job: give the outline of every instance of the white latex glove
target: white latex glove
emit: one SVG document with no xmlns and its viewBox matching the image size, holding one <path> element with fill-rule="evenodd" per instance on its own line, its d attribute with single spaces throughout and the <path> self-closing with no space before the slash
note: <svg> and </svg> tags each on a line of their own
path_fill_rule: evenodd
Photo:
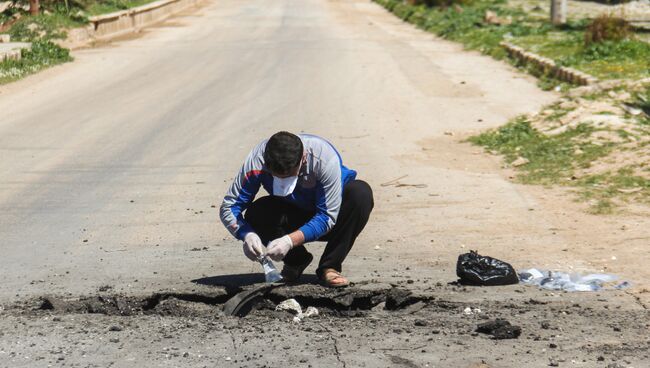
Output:
<svg viewBox="0 0 650 368">
<path fill-rule="evenodd" d="M 244 239 L 243 248 L 244 254 L 252 261 L 257 262 L 259 256 L 263 255 L 263 245 L 262 241 L 258 235 L 254 232 L 250 232 L 245 235 Z"/>
<path fill-rule="evenodd" d="M 282 260 L 293 246 L 293 243 L 288 234 L 282 237 L 274 240 L 269 243 L 267 247 L 267 254 L 272 260 L 277 261 Z"/>
</svg>

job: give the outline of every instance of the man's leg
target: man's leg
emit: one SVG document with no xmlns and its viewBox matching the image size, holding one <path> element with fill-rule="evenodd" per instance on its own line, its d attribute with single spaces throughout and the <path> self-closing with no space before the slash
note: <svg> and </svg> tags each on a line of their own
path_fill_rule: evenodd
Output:
<svg viewBox="0 0 650 368">
<path fill-rule="evenodd" d="M 322 278 L 322 271 L 327 268 L 331 268 L 341 272 L 342 270 L 342 264 L 352 247 L 356 239 L 365 226 L 368 220 L 374 205 L 373 195 L 372 190 L 366 182 L 359 180 L 355 180 L 345 185 L 343 189 L 342 205 L 335 225 L 326 236 L 321 239 L 329 241 L 320 260 L 317 272 L 318 276 Z"/>
<path fill-rule="evenodd" d="M 288 234 L 298 229 L 308 221 L 314 214 L 303 210 L 277 197 L 270 196 L 266 196 L 256 200 L 250 204 L 244 215 L 245 220 L 249 223 L 262 240 L 264 244 Z M 292 266 L 304 264 L 309 259 L 311 255 L 304 246 L 299 246 L 290 250 L 284 258 L 284 263 Z"/>
</svg>

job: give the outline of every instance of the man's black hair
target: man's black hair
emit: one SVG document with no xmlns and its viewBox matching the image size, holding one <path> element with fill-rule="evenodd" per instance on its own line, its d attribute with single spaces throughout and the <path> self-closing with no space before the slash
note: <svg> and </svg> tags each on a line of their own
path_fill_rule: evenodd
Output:
<svg viewBox="0 0 650 368">
<path fill-rule="evenodd" d="M 265 148 L 264 157 L 265 164 L 271 172 L 281 175 L 289 174 L 292 169 L 299 165 L 303 155 L 303 145 L 301 139 L 297 136 L 291 133 L 284 131 L 280 131 L 271 136 L 268 141 Z"/>
</svg>

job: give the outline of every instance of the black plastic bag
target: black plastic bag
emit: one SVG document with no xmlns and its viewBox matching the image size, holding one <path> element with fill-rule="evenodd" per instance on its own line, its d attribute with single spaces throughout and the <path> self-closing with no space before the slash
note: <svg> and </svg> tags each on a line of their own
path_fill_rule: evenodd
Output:
<svg viewBox="0 0 650 368">
<path fill-rule="evenodd" d="M 470 251 L 470 253 L 461 254 L 458 258 L 456 272 L 461 284 L 488 286 L 516 284 L 519 280 L 516 272 L 510 264 L 491 257 L 479 255 L 476 251 Z"/>
</svg>

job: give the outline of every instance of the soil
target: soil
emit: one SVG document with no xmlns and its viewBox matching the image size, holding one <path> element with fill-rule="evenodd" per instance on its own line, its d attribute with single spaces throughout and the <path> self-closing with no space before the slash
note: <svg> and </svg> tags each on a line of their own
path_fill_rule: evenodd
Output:
<svg viewBox="0 0 650 368">
<path fill-rule="evenodd" d="M 309 283 L 275 288 L 254 306 L 251 312 L 243 318 L 224 316 L 221 305 L 239 289 L 216 286 L 184 294 L 162 292 L 140 296 L 101 293 L 77 298 L 43 297 L 3 306 L 2 335 L 12 337 L 3 343 L 2 353 L 11 367 L 56 365 L 79 366 L 156 366 L 160 365 L 189 366 L 278 367 L 278 354 L 284 355 L 283 364 L 287 366 L 328 366 L 365 367 L 389 366 L 420 367 L 444 365 L 453 366 L 513 367 L 525 360 L 532 367 L 548 366 L 551 361 L 561 366 L 604 367 L 610 364 L 631 367 L 644 367 L 650 357 L 648 309 L 630 310 L 612 300 L 611 295 L 550 293 L 519 285 L 504 287 L 472 287 L 430 282 L 429 286 L 409 289 L 410 284 L 384 285 L 368 282 L 337 291 Z M 292 313 L 275 311 L 275 305 L 288 298 L 294 298 L 305 308 L 311 305 L 319 310 L 319 315 L 292 322 Z M 469 306 L 476 311 L 469 315 L 463 311 Z M 576 331 L 589 339 L 575 338 Z"/>
</svg>

